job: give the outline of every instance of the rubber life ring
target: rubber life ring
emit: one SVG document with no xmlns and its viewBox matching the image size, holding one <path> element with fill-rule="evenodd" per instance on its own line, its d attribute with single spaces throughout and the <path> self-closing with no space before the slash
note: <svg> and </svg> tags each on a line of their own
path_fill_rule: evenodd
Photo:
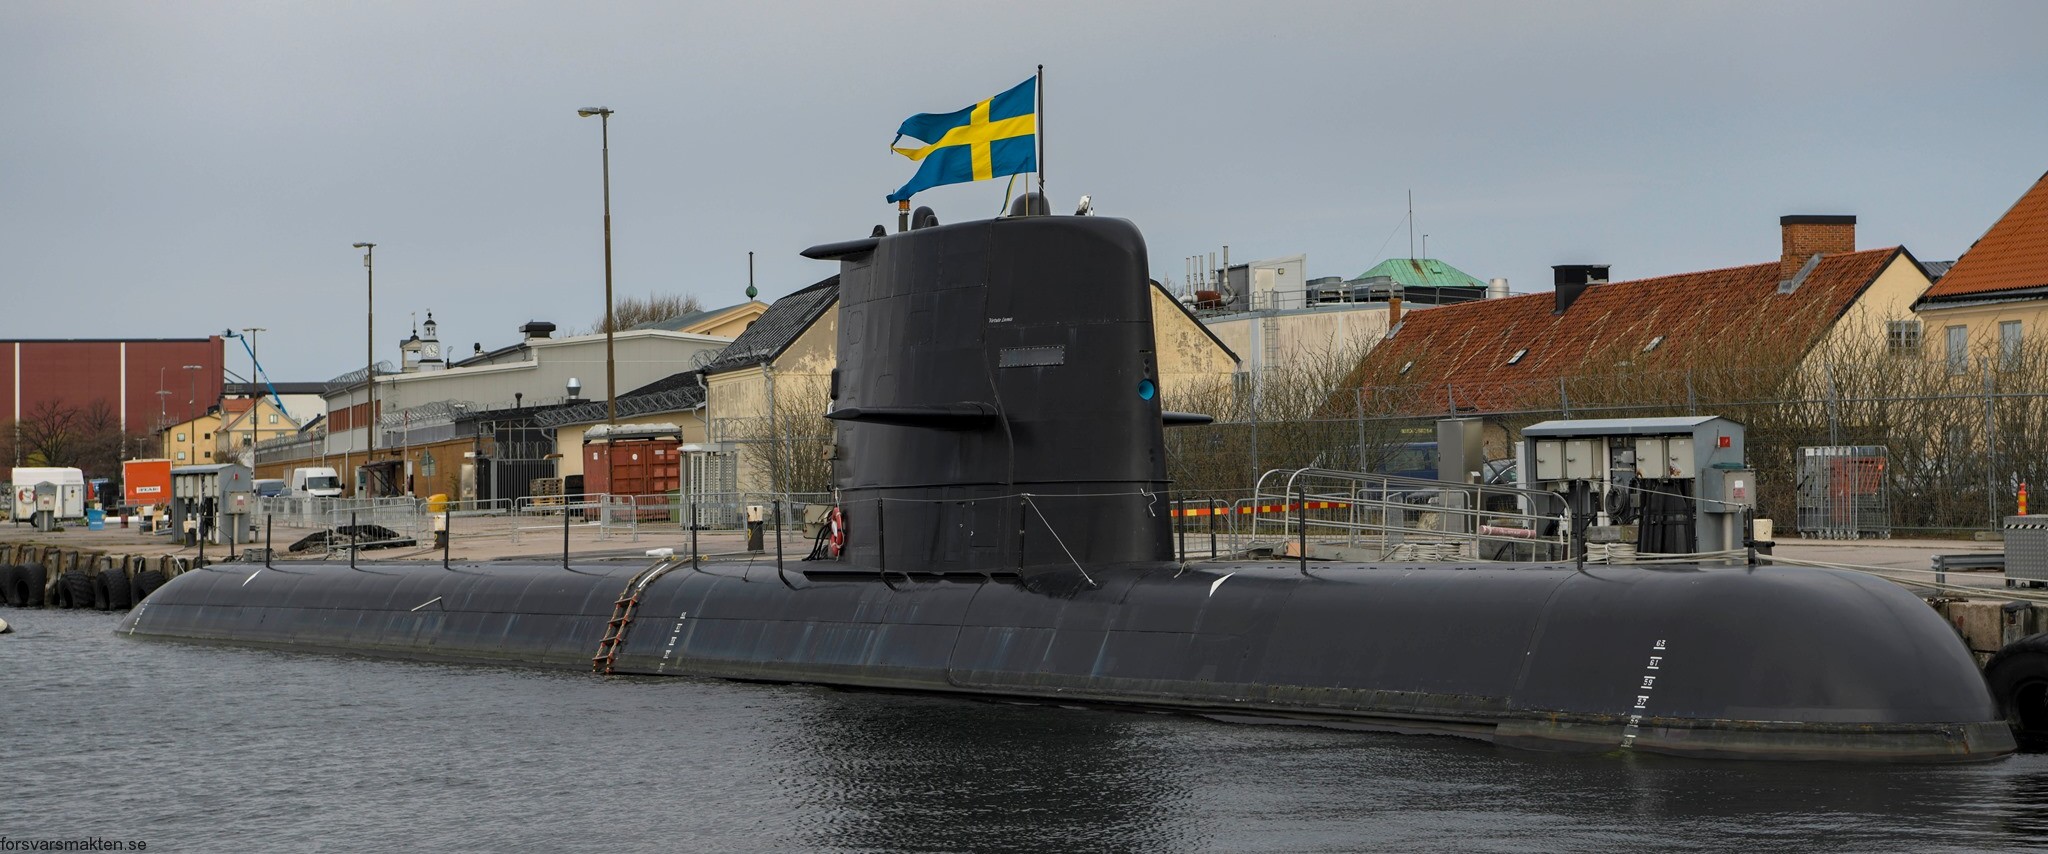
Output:
<svg viewBox="0 0 2048 854">
<path fill-rule="evenodd" d="M 846 534 L 843 516 L 841 509 L 835 506 L 829 511 L 826 520 L 828 534 L 827 543 L 829 556 L 836 558 L 841 555 L 844 549 Z"/>
<path fill-rule="evenodd" d="M 25 505 L 32 505 L 35 500 L 35 494 L 32 487 L 22 487 L 17 489 L 17 503 Z"/>
</svg>

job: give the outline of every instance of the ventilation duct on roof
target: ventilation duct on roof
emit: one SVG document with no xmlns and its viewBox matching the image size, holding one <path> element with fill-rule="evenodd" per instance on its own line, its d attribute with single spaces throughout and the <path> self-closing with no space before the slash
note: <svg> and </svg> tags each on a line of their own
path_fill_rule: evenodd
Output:
<svg viewBox="0 0 2048 854">
<path fill-rule="evenodd" d="M 1588 287 L 1606 283 L 1609 279 L 1610 265 L 1554 265 L 1555 303 L 1554 314 L 1563 314 Z"/>
</svg>

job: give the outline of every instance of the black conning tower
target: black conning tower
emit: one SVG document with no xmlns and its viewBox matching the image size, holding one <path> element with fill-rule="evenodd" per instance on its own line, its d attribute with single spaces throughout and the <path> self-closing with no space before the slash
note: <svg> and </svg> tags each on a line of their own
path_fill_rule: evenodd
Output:
<svg viewBox="0 0 2048 854">
<path fill-rule="evenodd" d="M 1144 241 L 1134 225 L 1114 218 L 1030 216 L 929 227 L 809 250 L 807 256 L 841 259 L 840 314 L 831 417 L 838 421 L 834 483 L 847 521 L 847 563 L 903 572 L 981 572 L 1082 566 L 1086 571 L 1171 558 L 1160 402 Z"/>
</svg>

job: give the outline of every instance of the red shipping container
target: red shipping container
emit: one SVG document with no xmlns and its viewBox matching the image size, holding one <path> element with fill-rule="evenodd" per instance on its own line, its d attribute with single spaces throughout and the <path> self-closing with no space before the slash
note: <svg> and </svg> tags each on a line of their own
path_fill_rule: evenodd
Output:
<svg viewBox="0 0 2048 854">
<path fill-rule="evenodd" d="M 681 488 L 681 439 L 679 430 L 671 425 L 622 425 L 609 434 L 601 427 L 592 429 L 593 436 L 587 434 L 583 451 L 584 489 L 587 493 L 620 496 L 648 496 L 637 503 L 651 506 L 641 514 L 643 518 L 666 518 Z"/>
</svg>

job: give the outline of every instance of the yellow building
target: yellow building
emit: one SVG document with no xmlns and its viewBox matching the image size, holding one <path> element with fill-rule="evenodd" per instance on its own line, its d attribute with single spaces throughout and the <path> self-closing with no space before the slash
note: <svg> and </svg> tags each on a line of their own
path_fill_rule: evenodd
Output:
<svg viewBox="0 0 2048 854">
<path fill-rule="evenodd" d="M 1913 307 L 1919 317 L 1912 344 L 1933 359 L 1944 361 L 1952 375 L 1977 372 L 1984 364 L 2018 358 L 2026 349 L 2027 336 L 2048 327 L 2048 316 L 2048 175 L 2042 177 L 1969 249 Z"/>
<path fill-rule="evenodd" d="M 735 339 L 764 314 L 770 306 L 756 299 L 747 302 L 721 308 L 705 310 L 657 321 L 652 321 L 636 325 L 631 329 L 657 329 Z"/>
<path fill-rule="evenodd" d="M 161 445 L 161 458 L 171 460 L 174 466 L 193 465 L 208 465 L 224 461 L 216 458 L 220 448 L 216 437 L 222 422 L 220 407 L 211 408 L 204 414 L 184 422 L 167 426 L 160 435 Z"/>
<path fill-rule="evenodd" d="M 247 398 L 231 398 L 223 401 L 226 410 L 225 423 L 216 423 L 214 431 L 214 462 L 236 461 L 254 467 L 253 446 L 259 442 L 296 435 L 301 425 L 279 406 L 276 398 L 265 396 L 252 402 Z"/>
</svg>

